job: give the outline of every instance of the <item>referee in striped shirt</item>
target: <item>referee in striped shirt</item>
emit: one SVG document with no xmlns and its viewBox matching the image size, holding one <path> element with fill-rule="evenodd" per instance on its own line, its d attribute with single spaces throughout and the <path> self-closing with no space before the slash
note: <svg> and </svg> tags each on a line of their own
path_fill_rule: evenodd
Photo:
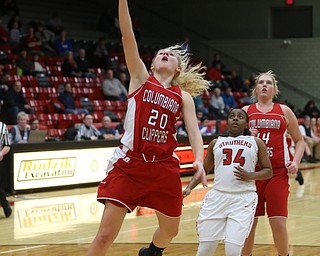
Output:
<svg viewBox="0 0 320 256">
<path fill-rule="evenodd" d="M 10 146 L 9 135 L 8 130 L 6 124 L 5 124 L 0 121 L 0 202 L 4 211 L 5 217 L 7 218 L 11 215 L 12 211 L 12 210 L 9 203 L 6 198 L 6 194 L 2 187 L 8 174 L 7 173 L 8 171 L 5 164 L 3 163 L 3 159 L 6 154 L 10 151 Z"/>
</svg>

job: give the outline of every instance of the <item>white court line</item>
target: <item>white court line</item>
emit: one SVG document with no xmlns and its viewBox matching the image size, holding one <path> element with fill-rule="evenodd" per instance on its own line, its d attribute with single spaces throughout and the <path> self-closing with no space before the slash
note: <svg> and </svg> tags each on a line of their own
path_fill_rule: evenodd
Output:
<svg viewBox="0 0 320 256">
<path fill-rule="evenodd" d="M 12 253 L 22 251 L 35 249 L 48 246 L 47 244 L 45 245 L 41 245 L 28 247 L 17 249 L 10 250 L 2 252 L 0 252 L 0 254 Z M 20 245 L 16 245 L 14 246 L 18 246 Z"/>
<path fill-rule="evenodd" d="M 96 236 L 91 236 L 91 237 L 76 239 L 70 240 L 63 242 L 59 242 L 55 244 L 62 244 L 66 243 L 66 244 L 79 241 L 90 239 L 92 239 Z M 143 227 L 145 228 L 140 228 L 136 229 L 137 231 L 142 230 L 153 229 L 158 227 L 158 225 L 152 225 L 154 226 Z M 131 230 L 125 230 L 127 231 L 123 231 L 119 232 L 119 235 L 122 234 L 128 233 L 133 231 Z M 180 221 L 180 223 L 193 221 L 193 222 L 196 220 L 192 219 L 185 219 L 187 220 Z"/>
</svg>

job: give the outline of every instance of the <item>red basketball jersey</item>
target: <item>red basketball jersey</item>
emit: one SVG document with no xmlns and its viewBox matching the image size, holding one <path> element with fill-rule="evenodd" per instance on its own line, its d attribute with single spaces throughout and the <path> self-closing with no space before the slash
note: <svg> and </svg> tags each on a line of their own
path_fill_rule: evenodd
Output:
<svg viewBox="0 0 320 256">
<path fill-rule="evenodd" d="M 287 125 L 283 111 L 278 103 L 274 103 L 273 109 L 269 112 L 263 113 L 257 109 L 256 104 L 250 105 L 247 112 L 249 117 L 249 127 L 254 128 L 258 130 L 258 137 L 262 139 L 266 145 L 269 158 L 270 158 L 273 168 L 285 167 L 287 162 L 289 161 L 289 152 L 287 143 L 286 138 Z"/>
<path fill-rule="evenodd" d="M 172 153 L 177 146 L 176 135 L 176 122 L 180 115 L 182 103 L 182 96 L 180 86 L 173 85 L 167 89 L 154 77 L 152 76 L 137 90 L 128 96 L 128 107 L 124 126 L 125 132 L 121 140 L 122 144 L 134 151 L 151 155 L 166 155 Z"/>
</svg>

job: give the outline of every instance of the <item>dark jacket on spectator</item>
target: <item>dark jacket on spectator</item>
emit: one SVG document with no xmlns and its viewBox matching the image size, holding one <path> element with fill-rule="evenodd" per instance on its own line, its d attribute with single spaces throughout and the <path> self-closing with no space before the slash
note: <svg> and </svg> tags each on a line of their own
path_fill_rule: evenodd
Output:
<svg viewBox="0 0 320 256">
<path fill-rule="evenodd" d="M 70 93 L 66 91 L 65 91 L 61 93 L 60 93 L 58 98 L 60 102 L 64 105 L 65 108 L 70 109 L 74 109 L 76 108 L 74 99 L 71 93 Z"/>
<path fill-rule="evenodd" d="M 5 100 L 5 104 L 4 102 L 5 107 L 9 108 L 14 107 L 19 107 L 20 110 L 23 110 L 25 105 L 27 104 L 25 97 L 22 91 L 18 92 L 18 93 L 13 90 L 14 89 L 9 89 L 9 90 L 6 95 Z"/>
</svg>

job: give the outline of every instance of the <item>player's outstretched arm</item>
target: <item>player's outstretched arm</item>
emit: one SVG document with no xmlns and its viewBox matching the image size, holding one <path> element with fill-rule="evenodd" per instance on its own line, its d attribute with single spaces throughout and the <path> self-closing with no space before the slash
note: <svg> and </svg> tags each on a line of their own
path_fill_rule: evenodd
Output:
<svg viewBox="0 0 320 256">
<path fill-rule="evenodd" d="M 133 92 L 145 82 L 149 76 L 148 72 L 143 62 L 140 58 L 137 44 L 132 27 L 132 23 L 129 11 L 127 0 L 119 0 L 119 17 L 120 29 L 122 36 L 122 40 L 123 46 L 126 62 L 130 75 L 130 79 L 129 94 Z"/>
</svg>

